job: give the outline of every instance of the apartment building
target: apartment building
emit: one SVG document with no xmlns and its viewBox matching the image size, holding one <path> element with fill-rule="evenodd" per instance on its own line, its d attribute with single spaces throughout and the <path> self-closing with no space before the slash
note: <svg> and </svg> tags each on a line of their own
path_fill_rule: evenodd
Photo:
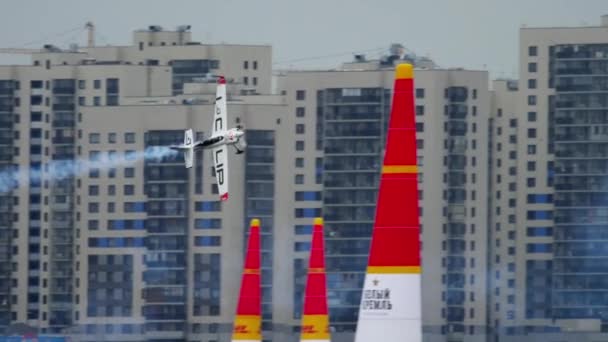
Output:
<svg viewBox="0 0 608 342">
<path fill-rule="evenodd" d="M 495 103 L 493 111 L 494 158 L 492 184 L 496 200 L 492 209 L 495 216 L 491 245 L 495 249 L 492 274 L 494 280 L 492 316 L 495 320 L 495 339 L 501 341 L 594 341 L 601 340 L 608 329 L 606 311 L 608 296 L 605 283 L 607 254 L 605 245 L 606 197 L 606 87 L 608 44 L 605 33 L 608 26 L 608 17 L 603 15 L 600 26 L 586 27 L 521 28 L 520 33 L 520 79 L 517 94 L 497 88 L 497 98 L 506 97 L 501 103 Z M 504 186 L 512 187 L 505 199 Z M 497 151 L 498 144 L 509 150 Z"/>
<path fill-rule="evenodd" d="M 415 77 L 421 201 L 423 256 L 423 321 L 425 336 L 429 341 L 462 340 L 486 340 L 486 255 L 488 216 L 488 183 L 486 170 L 488 162 L 488 126 L 490 110 L 490 97 L 487 72 L 477 71 L 432 69 L 417 71 Z M 279 87 L 285 94 L 291 116 L 295 117 L 295 131 L 301 125 L 315 129 L 309 139 L 314 148 L 295 154 L 293 164 L 316 165 L 302 170 L 302 183 L 296 185 L 295 191 L 319 191 L 304 209 L 315 215 L 320 208 L 325 219 L 328 296 L 333 339 L 346 342 L 353 338 L 375 212 L 376 196 L 388 117 L 390 111 L 393 70 L 382 66 L 379 62 L 360 61 L 346 65 L 342 70 L 287 72 L 279 81 Z M 304 248 L 294 262 L 294 307 L 294 325 L 298 324 L 303 287 L 306 253 Z M 296 241 L 308 242 L 308 236 L 301 236 L 300 219 L 295 217 Z"/>
<path fill-rule="evenodd" d="M 227 341 L 230 337 L 241 270 L 247 222 L 253 217 L 261 218 L 263 337 L 270 342 L 298 339 L 305 276 L 313 217 L 324 216 L 326 224 L 326 253 L 332 335 L 336 341 L 349 341 L 354 333 L 372 226 L 393 82 L 393 65 L 406 57 L 399 56 L 380 61 L 357 60 L 331 71 L 293 71 L 278 75 L 278 95 L 271 95 L 271 50 L 269 46 L 212 45 L 193 43 L 188 30 L 167 31 L 155 26 L 135 32 L 132 46 L 90 47 L 75 51 L 51 50 L 32 55 L 32 66 L 0 66 L 0 161 L 2 170 L 18 170 L 24 176 L 20 184 L 0 194 L 0 327 L 13 332 L 23 323 L 45 334 L 69 335 L 76 341 Z M 423 319 L 425 338 L 431 341 L 485 341 L 488 330 L 487 291 L 489 204 L 488 175 L 491 102 L 487 71 L 433 69 L 429 60 L 413 60 L 422 69 L 416 72 L 416 102 L 420 175 L 423 258 Z M 179 155 L 142 159 L 140 151 L 181 141 L 184 128 L 193 127 L 199 138 L 209 130 L 214 93 L 213 74 L 224 74 L 228 80 L 229 122 L 246 127 L 248 147 L 246 155 L 230 157 L 230 201 L 219 203 L 208 153 L 198 152 L 194 169 L 186 170 Z M 63 177 L 39 179 L 36 169 L 48 176 L 47 164 L 67 167 Z M 74 169 L 73 160 L 86 161 L 88 166 Z"/>
</svg>

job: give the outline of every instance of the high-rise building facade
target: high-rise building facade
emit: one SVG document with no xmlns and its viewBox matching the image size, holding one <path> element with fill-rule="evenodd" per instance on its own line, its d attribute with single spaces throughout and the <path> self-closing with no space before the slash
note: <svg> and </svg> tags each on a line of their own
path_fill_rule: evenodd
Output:
<svg viewBox="0 0 608 342">
<path fill-rule="evenodd" d="M 608 40 L 605 35 L 608 17 L 604 16 L 599 27 L 521 28 L 520 33 L 520 71 L 519 90 L 515 92 L 497 88 L 495 94 L 498 99 L 493 108 L 493 162 L 492 166 L 493 220 L 491 248 L 492 270 L 492 312 L 495 341 L 544 341 L 548 340 L 573 341 L 601 341 L 608 328 L 605 261 L 607 256 L 603 230 L 606 221 L 605 178 L 607 157 L 606 150 L 606 78 L 608 74 L 606 63 Z M 497 150 L 500 143 L 503 151 Z"/>
<path fill-rule="evenodd" d="M 485 340 L 487 328 L 486 315 L 486 278 L 488 182 L 486 169 L 488 162 L 488 126 L 490 110 L 490 97 L 487 72 L 433 69 L 417 71 L 415 80 L 420 180 L 422 192 L 420 197 L 423 249 L 423 321 L 425 336 L 430 341 L 461 340 Z M 325 219 L 329 309 L 333 339 L 349 341 L 354 334 L 374 218 L 377 190 L 390 105 L 393 70 L 371 62 L 346 64 L 345 70 L 289 72 L 279 81 L 279 88 L 286 94 L 288 106 L 296 120 L 294 127 L 297 133 L 299 123 L 316 128 L 316 135 L 310 135 L 305 143 L 315 144 L 312 149 L 294 154 L 294 165 L 300 164 L 299 158 L 304 158 L 304 163 L 314 163 L 315 168 L 307 168 L 299 185 L 296 173 L 296 190 L 321 192 L 310 196 L 310 202 L 302 212 L 313 216 L 320 208 Z M 299 315 L 303 288 L 301 269 L 305 267 L 305 262 L 295 260 L 294 316 Z M 296 240 L 303 239 L 297 236 L 301 229 L 296 208 Z"/>
</svg>

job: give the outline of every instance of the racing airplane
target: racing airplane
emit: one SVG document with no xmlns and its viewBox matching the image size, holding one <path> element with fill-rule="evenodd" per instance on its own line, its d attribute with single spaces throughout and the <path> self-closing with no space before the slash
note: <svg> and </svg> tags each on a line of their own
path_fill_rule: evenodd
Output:
<svg viewBox="0 0 608 342">
<path fill-rule="evenodd" d="M 224 201 L 228 199 L 228 157 L 227 153 L 228 145 L 232 145 L 235 149 L 237 154 L 243 153 L 246 146 L 244 138 L 244 132 L 241 126 L 236 126 L 236 128 L 227 128 L 226 87 L 225 77 L 221 76 L 218 79 L 212 128 L 212 136 L 201 141 L 194 141 L 193 136 L 193 129 L 185 130 L 184 143 L 180 145 L 174 145 L 170 146 L 171 149 L 184 152 L 185 167 L 190 169 L 193 165 L 194 151 L 201 149 L 211 149 L 217 183 L 221 200 Z"/>
</svg>

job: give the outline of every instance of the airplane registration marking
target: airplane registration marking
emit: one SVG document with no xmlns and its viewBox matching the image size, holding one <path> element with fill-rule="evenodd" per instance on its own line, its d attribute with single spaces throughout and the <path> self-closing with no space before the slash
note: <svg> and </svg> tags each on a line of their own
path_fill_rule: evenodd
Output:
<svg viewBox="0 0 608 342">
<path fill-rule="evenodd" d="M 214 155 L 215 157 L 215 169 L 217 180 L 219 185 L 223 185 L 224 183 L 224 176 L 223 163 L 220 162 L 220 158 L 223 152 L 224 152 L 221 148 L 216 150 Z"/>
</svg>

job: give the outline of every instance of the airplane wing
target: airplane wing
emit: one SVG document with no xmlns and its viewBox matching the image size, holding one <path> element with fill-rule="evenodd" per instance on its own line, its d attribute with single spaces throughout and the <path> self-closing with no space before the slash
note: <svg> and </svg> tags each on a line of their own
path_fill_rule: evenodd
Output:
<svg viewBox="0 0 608 342">
<path fill-rule="evenodd" d="M 220 76 L 218 80 L 218 84 L 216 92 L 216 96 L 214 112 L 214 119 L 212 133 L 214 135 L 219 132 L 224 132 L 227 128 L 227 119 L 226 96 L 226 82 L 224 77 Z"/>
<path fill-rule="evenodd" d="M 221 145 L 212 149 L 212 156 L 214 164 L 216 179 L 221 200 L 224 201 L 228 199 L 228 162 L 227 145 Z"/>
</svg>

